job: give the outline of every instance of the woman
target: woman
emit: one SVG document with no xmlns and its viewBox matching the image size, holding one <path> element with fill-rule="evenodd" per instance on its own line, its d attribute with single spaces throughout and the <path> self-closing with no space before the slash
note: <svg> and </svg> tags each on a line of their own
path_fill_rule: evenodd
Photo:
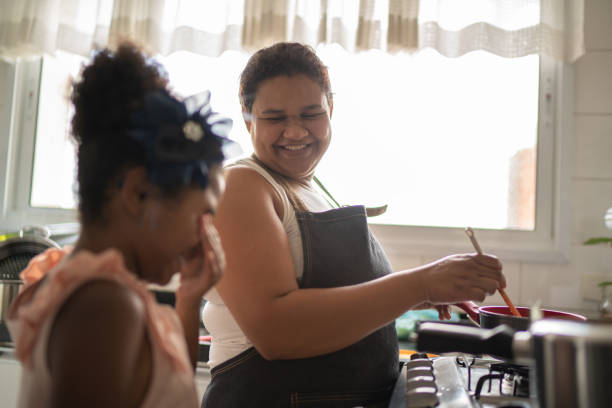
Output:
<svg viewBox="0 0 612 408">
<path fill-rule="evenodd" d="M 181 102 L 167 91 L 167 77 L 156 63 L 146 58 L 136 47 L 124 44 L 116 52 L 100 51 L 82 73 L 82 78 L 75 84 L 71 98 L 75 109 L 71 127 L 78 150 L 78 186 L 81 232 L 73 250 L 50 250 L 33 259 L 21 275 L 27 286 L 13 304 L 9 324 L 23 370 L 19 406 L 24 407 L 137 407 L 192 407 L 198 404 L 194 380 L 194 370 L 198 349 L 199 309 L 202 296 L 219 278 L 224 268 L 224 257 L 217 234 L 210 221 L 224 188 L 222 165 L 224 137 L 219 131 L 229 122 L 208 123 L 210 109 L 206 98 Z M 148 282 L 164 285 L 180 270 L 181 283 L 176 292 L 176 310 L 157 304 L 147 288 Z"/>
<path fill-rule="evenodd" d="M 323 407 L 386 406 L 399 371 L 397 341 L 393 320 L 409 309 L 438 306 L 442 317 L 449 317 L 448 304 L 468 300 L 481 300 L 506 284 L 496 257 L 474 254 L 454 255 L 415 269 L 393 273 L 382 249 L 368 229 L 364 206 L 334 208 L 311 187 L 314 170 L 330 144 L 333 101 L 327 70 L 310 48 L 296 43 L 280 43 L 257 52 L 250 59 L 240 77 L 240 97 L 246 125 L 252 137 L 255 155 L 230 168 L 226 175 L 226 190 L 214 218 L 228 258 L 224 279 L 208 295 L 203 320 L 213 339 L 209 362 L 212 367 L 212 379 L 203 399 L 202 407 L 298 407 Z"/>
</svg>

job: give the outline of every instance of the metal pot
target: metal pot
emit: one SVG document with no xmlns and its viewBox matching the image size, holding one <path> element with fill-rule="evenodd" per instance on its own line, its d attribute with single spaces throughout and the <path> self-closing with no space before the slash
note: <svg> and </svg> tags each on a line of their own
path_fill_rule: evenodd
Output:
<svg viewBox="0 0 612 408">
<path fill-rule="evenodd" d="M 435 323 L 422 323 L 417 330 L 417 350 L 436 353 L 453 352 L 463 352 L 475 354 L 487 354 L 530 366 L 530 392 L 541 408 L 558 407 L 609 407 L 612 400 L 612 388 L 609 383 L 612 376 L 612 324 L 556 319 L 544 319 L 533 322 L 527 331 L 515 331 L 504 324 L 490 329 Z"/>
<path fill-rule="evenodd" d="M 530 309 L 526 307 L 516 307 L 522 317 L 513 316 L 508 306 L 485 306 L 479 307 L 475 302 L 463 302 L 454 305 L 465 311 L 468 315 L 470 319 L 483 328 L 492 328 L 504 324 L 516 330 L 528 330 L 530 323 Z M 554 310 L 544 309 L 540 309 L 543 318 L 550 318 L 585 321 L 586 317 L 576 314 Z"/>
<path fill-rule="evenodd" d="M 40 229 L 25 231 L 24 229 L 14 237 L 0 242 L 0 342 L 10 342 L 10 337 L 6 325 L 9 310 L 13 301 L 17 296 L 23 283 L 19 275 L 33 257 L 51 247 L 60 247 L 56 243 L 40 233 Z"/>
</svg>

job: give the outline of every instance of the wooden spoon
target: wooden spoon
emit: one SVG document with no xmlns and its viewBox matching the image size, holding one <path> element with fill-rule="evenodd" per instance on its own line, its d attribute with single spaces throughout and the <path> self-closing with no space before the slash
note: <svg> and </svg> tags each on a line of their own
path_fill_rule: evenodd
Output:
<svg viewBox="0 0 612 408">
<path fill-rule="evenodd" d="M 516 308 L 508 296 L 503 288 L 497 288 L 500 294 L 514 316 L 521 317 L 523 316 L 520 313 Z M 477 253 L 481 255 L 483 253 L 476 239 L 473 231 L 471 227 L 466 227 L 465 231 L 473 245 Z"/>
</svg>

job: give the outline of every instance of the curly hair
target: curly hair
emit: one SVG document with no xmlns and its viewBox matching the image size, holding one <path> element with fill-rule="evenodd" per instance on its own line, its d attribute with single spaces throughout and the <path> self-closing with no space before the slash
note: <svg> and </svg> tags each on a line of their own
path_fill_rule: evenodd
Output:
<svg viewBox="0 0 612 408">
<path fill-rule="evenodd" d="M 72 121 L 72 135 L 78 148 L 77 157 L 77 173 L 80 221 L 86 224 L 102 221 L 104 208 L 113 189 L 120 185 L 122 176 L 127 169 L 137 166 L 147 167 L 149 179 L 159 187 L 163 195 L 172 197 L 184 189 L 186 185 L 176 178 L 166 177 L 163 182 L 152 178 L 149 172 L 150 154 L 147 149 L 147 143 L 132 136 L 135 116 L 147 108 L 152 95 L 166 95 L 174 100 L 168 92 L 168 77 L 162 66 L 148 57 L 135 44 L 123 43 L 114 51 L 106 49 L 96 54 L 90 64 L 85 67 L 78 82 L 74 83 L 71 98 L 75 111 Z M 204 140 L 195 160 L 204 159 L 202 150 L 207 150 L 206 161 L 217 163 L 223 160 L 220 143 L 215 140 Z M 168 112 L 160 111 L 154 121 L 168 121 Z M 171 105 L 169 109 L 177 109 Z M 191 183 L 196 184 L 192 178 Z"/>
<path fill-rule="evenodd" d="M 243 111 L 251 112 L 259 84 L 268 79 L 284 75 L 289 76 L 303 74 L 317 83 L 325 94 L 330 106 L 333 102 L 328 70 L 310 46 L 294 42 L 281 42 L 265 48 L 261 49 L 251 56 L 240 76 L 239 97 Z"/>
</svg>

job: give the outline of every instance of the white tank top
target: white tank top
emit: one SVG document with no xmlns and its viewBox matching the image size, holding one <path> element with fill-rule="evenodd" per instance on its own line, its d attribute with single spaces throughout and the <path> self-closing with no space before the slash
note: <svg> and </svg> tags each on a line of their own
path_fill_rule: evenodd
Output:
<svg viewBox="0 0 612 408">
<path fill-rule="evenodd" d="M 208 365 L 212 368 L 250 348 L 252 344 L 247 338 L 222 300 L 216 289 L 212 288 L 205 296 L 207 301 L 202 314 L 202 319 L 206 328 L 212 337 L 212 343 L 210 348 Z M 283 211 L 282 224 L 287 235 L 295 272 L 296 280 L 300 280 L 303 273 L 303 252 L 301 236 L 294 209 L 283 187 L 262 167 L 249 157 L 248 159 L 241 160 L 239 164 L 250 168 L 266 179 L 274 189 L 280 198 Z M 322 212 L 334 208 L 323 195 L 313 188 L 302 187 L 295 192 L 309 212 Z"/>
</svg>

